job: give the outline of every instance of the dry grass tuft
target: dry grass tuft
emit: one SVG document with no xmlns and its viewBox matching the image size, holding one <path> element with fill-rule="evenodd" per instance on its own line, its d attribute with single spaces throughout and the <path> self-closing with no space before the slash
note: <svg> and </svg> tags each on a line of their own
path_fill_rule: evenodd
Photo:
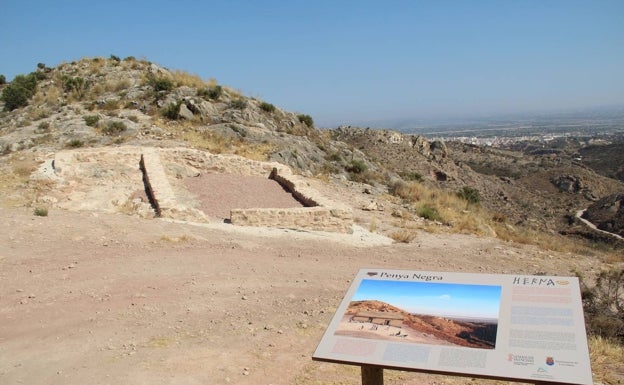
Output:
<svg viewBox="0 0 624 385">
<path fill-rule="evenodd" d="M 392 239 L 397 242 L 405 243 L 409 243 L 415 239 L 416 235 L 414 231 L 403 229 L 390 233 L 389 237 Z"/>
<path fill-rule="evenodd" d="M 194 74 L 190 74 L 184 71 L 173 71 L 172 74 L 172 79 L 174 83 L 178 86 L 185 86 L 197 88 L 201 88 L 206 86 L 206 82 L 199 76 Z"/>
<path fill-rule="evenodd" d="M 622 384 L 622 378 L 621 367 L 618 372 L 616 364 L 622 365 L 622 357 L 624 357 L 624 346 L 610 340 L 597 336 L 591 336 L 588 340 L 593 377 L 595 382 L 606 384 Z"/>
<path fill-rule="evenodd" d="M 105 91 L 108 92 L 119 92 L 130 87 L 131 86 L 131 82 L 127 79 L 121 79 L 119 80 L 109 80 L 105 82 L 104 87 Z"/>
<path fill-rule="evenodd" d="M 192 241 L 193 237 L 186 235 L 176 236 L 162 235 L 160 238 L 161 241 L 176 243 Z"/>
</svg>

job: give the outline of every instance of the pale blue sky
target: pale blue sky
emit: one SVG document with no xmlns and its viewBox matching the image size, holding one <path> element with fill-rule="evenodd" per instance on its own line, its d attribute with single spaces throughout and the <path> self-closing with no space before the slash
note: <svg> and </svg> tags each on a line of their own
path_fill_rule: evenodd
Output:
<svg viewBox="0 0 624 385">
<path fill-rule="evenodd" d="M 624 0 L 543 0 L 489 1 L 467 0 L 395 1 L 285 0 L 171 1 L 151 0 L 63 1 L 1 0 L 0 5 L 0 70 L 10 81 L 16 74 L 32 72 L 39 61 L 51 66 L 85 57 L 118 55 L 144 58 L 172 69 L 183 70 L 237 89 L 249 96 L 258 97 L 290 111 L 310 114 L 320 126 L 370 123 L 407 118 L 426 119 L 624 104 Z"/>
<path fill-rule="evenodd" d="M 352 297 L 351 301 L 370 300 L 378 300 L 400 308 L 413 313 L 443 316 L 455 316 L 493 318 L 498 319 L 500 305 L 501 287 L 489 285 L 474 285 L 462 284 L 380 280 L 362 280 L 356 292 Z"/>
</svg>

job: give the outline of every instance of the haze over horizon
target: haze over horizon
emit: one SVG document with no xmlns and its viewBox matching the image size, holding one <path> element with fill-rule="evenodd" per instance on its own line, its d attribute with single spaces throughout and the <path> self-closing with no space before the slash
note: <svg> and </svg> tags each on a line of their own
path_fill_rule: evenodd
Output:
<svg viewBox="0 0 624 385">
<path fill-rule="evenodd" d="M 51 66 L 85 57 L 132 56 L 146 59 L 168 68 L 186 71 L 237 89 L 247 96 L 257 97 L 287 110 L 312 115 L 317 126 L 364 125 L 402 120 L 427 121 L 605 106 L 624 106 L 624 2 L 616 0 L 582 1 L 530 1 L 514 2 L 488 1 L 469 2 L 451 1 L 347 1 L 283 2 L 272 0 L 260 2 L 237 0 L 226 2 L 109 1 L 84 3 L 73 0 L 59 2 L 8 0 L 3 3 L 0 18 L 0 42 L 5 53 L 0 63 L 0 73 L 10 80 L 16 75 L 33 71 L 39 61 Z"/>
</svg>

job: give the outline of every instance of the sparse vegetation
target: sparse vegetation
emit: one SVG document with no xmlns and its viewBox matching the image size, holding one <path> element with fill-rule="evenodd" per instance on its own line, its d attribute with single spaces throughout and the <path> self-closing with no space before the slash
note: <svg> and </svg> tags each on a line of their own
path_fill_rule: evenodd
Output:
<svg viewBox="0 0 624 385">
<path fill-rule="evenodd" d="M 443 219 L 442 218 L 436 207 L 426 203 L 418 206 L 416 211 L 417 215 L 425 219 L 433 221 L 440 221 Z"/>
<path fill-rule="evenodd" d="M 8 111 L 11 111 L 21 107 L 24 107 L 28 105 L 28 100 L 34 95 L 37 84 L 38 78 L 35 72 L 27 75 L 17 75 L 11 83 L 10 83 L 3 89 L 1 97 L 5 104 L 4 109 Z"/>
<path fill-rule="evenodd" d="M 97 115 L 85 115 L 87 116 L 83 116 L 83 121 L 84 119 L 86 125 L 92 127 L 96 127 L 100 119 L 101 118 Z"/>
<path fill-rule="evenodd" d="M 403 172 L 399 172 L 399 174 L 404 180 L 409 181 L 415 181 L 420 182 L 424 179 L 420 173 L 412 171 L 408 172 L 402 171 Z"/>
<path fill-rule="evenodd" d="M 390 238 L 397 242 L 404 243 L 408 243 L 412 242 L 415 238 L 416 236 L 415 232 L 411 230 L 401 229 L 396 231 L 395 231 L 390 234 Z"/>
<path fill-rule="evenodd" d="M 174 88 L 174 84 L 172 80 L 168 78 L 164 77 L 153 77 L 153 76 L 148 79 L 148 85 L 149 85 L 157 92 L 170 91 Z"/>
<path fill-rule="evenodd" d="M 605 338 L 618 340 L 620 343 L 624 343 L 624 268 L 612 268 L 610 269 L 601 271 L 596 278 L 594 286 L 590 286 L 580 273 L 576 274 L 581 278 L 583 303 L 586 319 L 586 327 L 590 333 Z"/>
<path fill-rule="evenodd" d="M 365 172 L 368 168 L 364 160 L 354 159 L 344 168 L 348 172 L 356 174 L 361 174 Z"/>
<path fill-rule="evenodd" d="M 44 217 L 48 216 L 48 209 L 43 207 L 39 207 L 34 209 L 33 214 L 36 216 Z"/>
<path fill-rule="evenodd" d="M 118 109 L 119 109 L 119 101 L 115 99 L 109 99 L 108 101 L 107 99 L 101 107 L 102 110 L 107 111 L 114 111 Z"/>
<path fill-rule="evenodd" d="M 161 114 L 166 118 L 171 120 L 175 120 L 179 119 L 179 110 L 180 112 L 181 101 L 180 101 L 176 103 L 171 103 L 167 106 L 165 107 L 161 110 Z"/>
<path fill-rule="evenodd" d="M 240 98 L 232 100 L 229 104 L 229 108 L 241 110 L 245 109 L 247 106 L 247 101 L 244 99 Z"/>
<path fill-rule="evenodd" d="M 198 96 L 208 100 L 217 100 L 222 96 L 223 92 L 223 88 L 219 85 L 217 85 L 210 87 L 206 88 L 202 88 L 198 90 Z"/>
<path fill-rule="evenodd" d="M 261 102 L 259 106 L 261 110 L 270 113 L 274 112 L 276 108 L 275 107 L 273 104 L 265 102 Z"/>
<path fill-rule="evenodd" d="M 109 121 L 102 130 L 103 133 L 110 136 L 117 135 L 126 130 L 127 130 L 127 128 L 126 124 L 121 121 L 113 120 L 114 121 Z"/>
<path fill-rule="evenodd" d="M 296 117 L 298 117 L 299 122 L 304 123 L 306 126 L 311 128 L 315 126 L 314 125 L 313 119 L 310 115 L 304 114 L 300 114 Z"/>
<path fill-rule="evenodd" d="M 481 198 L 478 190 L 472 187 L 468 186 L 465 186 L 457 192 L 457 196 L 467 201 L 468 203 L 473 204 L 479 204 L 481 200 Z"/>
<path fill-rule="evenodd" d="M 70 148 L 79 148 L 84 146 L 84 142 L 78 139 L 73 139 L 69 141 L 67 145 Z"/>
<path fill-rule="evenodd" d="M 72 94 L 76 99 L 81 100 L 85 96 L 86 92 L 89 87 L 89 83 L 84 78 L 80 77 L 71 77 L 66 75 L 62 77 L 62 82 L 64 91 Z"/>
</svg>

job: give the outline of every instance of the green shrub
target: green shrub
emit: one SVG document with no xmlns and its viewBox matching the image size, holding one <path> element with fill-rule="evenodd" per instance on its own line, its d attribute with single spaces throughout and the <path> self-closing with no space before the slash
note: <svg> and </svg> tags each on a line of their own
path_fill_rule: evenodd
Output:
<svg viewBox="0 0 624 385">
<path fill-rule="evenodd" d="M 51 123 L 43 121 L 45 122 L 40 122 L 38 126 L 38 129 L 42 131 L 46 131 L 50 128 L 50 124 Z"/>
<path fill-rule="evenodd" d="M 423 180 L 423 178 L 421 174 L 417 172 L 399 172 L 400 177 L 407 181 L 417 181 L 419 182 Z"/>
<path fill-rule="evenodd" d="M 311 116 L 306 114 L 299 114 L 298 117 L 299 122 L 303 123 L 310 128 L 314 126 L 314 124 L 313 120 Z"/>
<path fill-rule="evenodd" d="M 2 85 L 6 84 L 6 79 L 5 75 L 1 74 L 0 75 L 0 85 Z"/>
<path fill-rule="evenodd" d="M 33 213 L 35 216 L 39 216 L 44 217 L 48 215 L 48 211 L 47 208 L 35 208 L 33 212 Z"/>
<path fill-rule="evenodd" d="M 275 111 L 275 109 L 276 109 L 274 105 L 270 103 L 262 102 L 259 106 L 263 111 L 271 113 Z"/>
<path fill-rule="evenodd" d="M 116 62 L 120 62 L 121 61 L 120 57 L 119 57 L 115 55 L 111 54 L 110 57 L 110 59 Z"/>
<path fill-rule="evenodd" d="M 198 96 L 199 96 L 205 99 L 218 100 L 223 93 L 223 89 L 221 86 L 217 85 L 216 86 L 207 88 L 203 88 L 198 90 Z"/>
<path fill-rule="evenodd" d="M 109 121 L 106 125 L 102 130 L 103 133 L 107 135 L 116 135 L 126 130 L 127 126 L 123 122 L 119 121 Z"/>
<path fill-rule="evenodd" d="M 84 120 L 86 125 L 91 127 L 95 127 L 99 121 L 100 117 L 97 115 L 87 115 L 82 117 Z"/>
<path fill-rule="evenodd" d="M 368 167 L 367 167 L 366 163 L 362 160 L 351 160 L 351 161 L 345 168 L 348 172 L 356 174 L 360 174 L 366 171 Z"/>
<path fill-rule="evenodd" d="M 84 96 L 86 91 L 89 87 L 89 83 L 85 79 L 81 77 L 75 77 L 63 76 L 62 80 L 63 86 L 64 91 L 69 92 L 73 92 L 81 100 Z"/>
<path fill-rule="evenodd" d="M 469 203 L 474 204 L 479 204 L 481 200 L 481 198 L 478 190 L 472 187 L 466 186 L 465 185 L 462 189 L 457 192 L 457 196 L 465 200 Z"/>
<path fill-rule="evenodd" d="M 424 204 L 417 209 L 416 212 L 417 215 L 425 219 L 435 221 L 440 221 L 441 217 L 437 209 L 436 208 L 426 204 Z"/>
<path fill-rule="evenodd" d="M 161 114 L 166 118 L 171 120 L 175 120 L 179 119 L 179 114 L 181 103 L 182 102 L 178 102 L 176 103 L 171 103 L 167 106 L 165 107 L 161 110 Z"/>
<path fill-rule="evenodd" d="M 71 148 L 79 148 L 83 146 L 84 144 L 85 143 L 78 139 L 73 139 L 68 142 L 67 146 Z"/>
<path fill-rule="evenodd" d="M 339 163 L 343 161 L 343 159 L 339 152 L 332 152 L 325 157 L 326 160 L 332 162 L 337 162 Z"/>
<path fill-rule="evenodd" d="M 247 107 L 247 103 L 245 99 L 240 98 L 238 99 L 232 100 L 229 104 L 229 108 L 231 108 L 241 110 L 245 109 Z"/>
<path fill-rule="evenodd" d="M 586 321 L 586 326 L 590 334 L 598 335 L 605 338 L 615 339 L 624 342 L 624 268 L 612 268 L 609 270 L 604 270 L 600 272 L 593 287 L 589 287 L 578 273 L 581 283 L 581 289 L 582 299 Z"/>
<path fill-rule="evenodd" d="M 6 86 L 3 90 L 1 97 L 5 104 L 4 109 L 8 111 L 14 110 L 17 108 L 28 106 L 28 101 L 34 94 L 36 87 L 38 78 L 36 74 L 32 73 L 27 75 L 19 75 L 15 77 L 13 81 Z"/>
<path fill-rule="evenodd" d="M 174 87 L 173 81 L 165 77 L 160 77 L 158 78 L 154 77 L 150 77 L 149 81 L 148 79 L 148 83 L 156 92 L 165 91 L 169 91 L 173 89 Z"/>
</svg>

